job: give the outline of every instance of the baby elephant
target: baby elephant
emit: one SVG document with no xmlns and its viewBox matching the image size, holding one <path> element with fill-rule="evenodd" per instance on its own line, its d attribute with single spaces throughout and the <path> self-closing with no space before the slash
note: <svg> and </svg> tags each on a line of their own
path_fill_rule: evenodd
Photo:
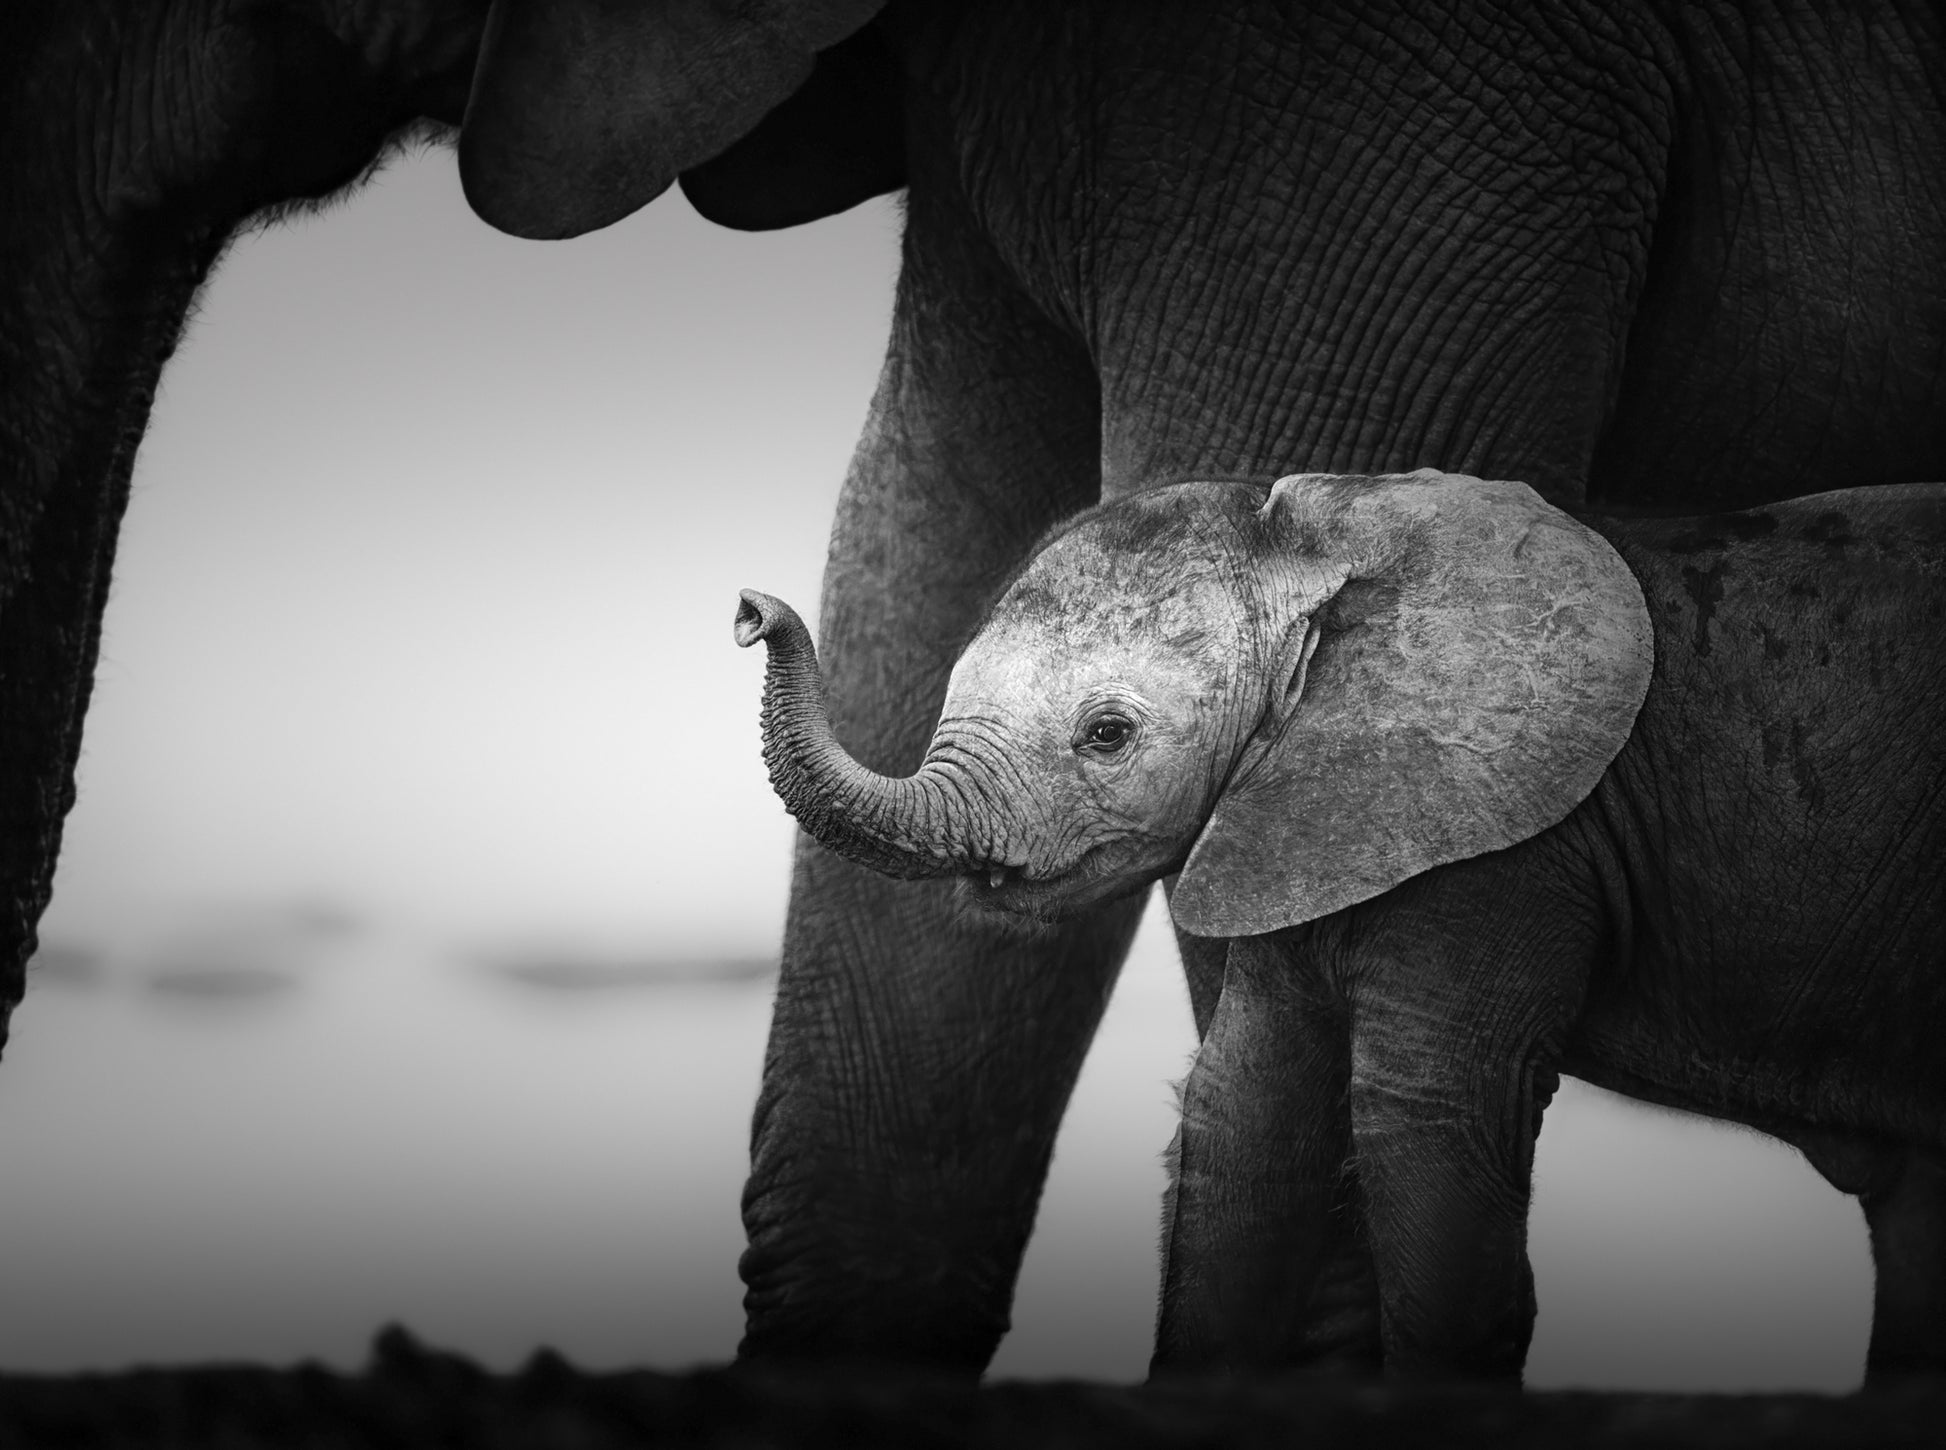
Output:
<svg viewBox="0 0 1946 1450">
<path fill-rule="evenodd" d="M 1178 873 L 1171 894 L 1202 1043 L 1186 1085 L 1168 1218 L 1156 1368 L 1346 1365 L 1403 1373 L 1519 1375 L 1535 1315 L 1525 1238 L 1535 1134 L 1560 1071 L 1642 1099 L 1750 1124 L 1794 1142 L 1834 1184 L 1862 1198 L 1879 1272 L 1868 1371 L 1946 1370 L 1946 485 L 1858 489 L 1710 519 L 1575 521 L 1520 484 L 1424 473 L 1192 484 L 1157 489 L 1084 514 L 1045 542 L 964 650 L 927 758 L 911 778 L 881 778 L 850 760 L 826 728 L 811 643 L 787 605 L 746 591 L 736 638 L 769 641 L 764 754 L 786 806 L 829 849 L 898 876 L 963 874 L 973 901 L 1052 918 Z"/>
</svg>

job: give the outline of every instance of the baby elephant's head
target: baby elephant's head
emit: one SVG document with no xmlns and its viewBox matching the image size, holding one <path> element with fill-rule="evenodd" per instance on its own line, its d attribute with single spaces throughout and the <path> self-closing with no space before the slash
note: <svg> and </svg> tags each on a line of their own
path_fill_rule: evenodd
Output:
<svg viewBox="0 0 1946 1450">
<path fill-rule="evenodd" d="M 887 779 L 864 769 L 834 742 L 825 721 L 815 659 L 799 618 L 782 602 L 746 590 L 736 623 L 739 643 L 770 642 L 764 754 L 787 808 L 826 846 L 891 875 L 964 875 L 976 900 L 1009 911 L 1055 919 L 1182 870 L 1172 906 L 1179 924 L 1206 935 L 1248 935 L 1307 920 L 1378 893 L 1430 866 L 1511 844 L 1556 822 L 1587 794 L 1624 740 L 1645 692 L 1651 657 L 1649 623 L 1633 576 L 1602 540 L 1525 488 L 1429 472 L 1377 478 L 1291 477 L 1273 486 L 1196 482 L 1158 489 L 1083 514 L 1044 543 L 969 642 L 952 674 L 934 739 L 914 776 Z"/>
</svg>

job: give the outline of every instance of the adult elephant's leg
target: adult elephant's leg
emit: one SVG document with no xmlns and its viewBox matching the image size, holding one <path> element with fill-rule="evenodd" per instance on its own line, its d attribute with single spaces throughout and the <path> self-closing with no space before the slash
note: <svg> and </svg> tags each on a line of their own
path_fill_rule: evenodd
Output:
<svg viewBox="0 0 1946 1450">
<path fill-rule="evenodd" d="M 863 1355 L 981 1368 L 1007 1326 L 1011 1294 L 1059 1120 L 1141 910 L 1135 898 L 1057 928 L 1030 929 L 960 907 L 952 883 L 887 881 L 800 841 L 776 1009 L 754 1128 L 752 1173 L 745 1196 L 746 1356 Z M 963 218 L 914 185 L 889 359 L 839 509 L 825 586 L 820 643 L 833 726 L 842 743 L 871 768 L 901 774 L 916 766 L 934 724 L 950 664 L 999 584 L 1047 526 L 1098 496 L 1098 401 L 1089 359 L 1020 295 Z"/>
<path fill-rule="evenodd" d="M 0 197 L 0 389 L 0 1039 L 22 991 L 40 916 L 48 903 L 93 674 L 114 547 L 135 453 L 159 378 L 195 289 L 228 233 L 201 191 L 194 206 L 173 194 L 164 170 L 173 162 L 193 181 L 224 197 L 200 155 L 186 158 L 145 129 L 159 96 L 175 107 L 165 68 L 147 48 L 160 17 L 147 13 L 111 26 L 91 7 L 24 7 L 0 25 Z M 213 84 L 228 78 L 212 70 L 195 78 Z"/>
<path fill-rule="evenodd" d="M 76 459 L 45 495 L 22 487 L 25 470 L 11 478 L 0 511 L 0 738 L 0 894 L 0 1043 L 4 1043 L 9 1013 L 23 993 L 25 964 L 35 949 L 37 922 L 49 899 L 63 821 L 74 799 L 73 776 L 91 684 L 113 550 L 127 491 L 129 459 L 141 422 L 128 430 L 104 429 L 104 457 Z"/>
<path fill-rule="evenodd" d="M 1360 1227 L 1356 1183 L 1347 1171 L 1351 1137 L 1345 1097 L 1349 1072 L 1345 1005 L 1319 975 L 1267 938 L 1231 942 L 1222 988 L 1183 1093 L 1183 1113 L 1164 1216 L 1162 1301 L 1152 1373 L 1157 1376 L 1210 1369 L 1377 1368 L 1377 1324 L 1369 1255 Z"/>
<path fill-rule="evenodd" d="M 389 134 L 420 114 L 459 119 L 484 6 L 440 3 L 384 6 L 365 31 L 304 7 L 42 5 L 0 5 L 0 367 L 0 1035 L 21 987 L 50 889 L 93 673 L 112 557 L 136 449 L 163 369 L 195 291 L 238 222 L 253 211 L 295 197 L 322 197 L 362 175 Z"/>
</svg>

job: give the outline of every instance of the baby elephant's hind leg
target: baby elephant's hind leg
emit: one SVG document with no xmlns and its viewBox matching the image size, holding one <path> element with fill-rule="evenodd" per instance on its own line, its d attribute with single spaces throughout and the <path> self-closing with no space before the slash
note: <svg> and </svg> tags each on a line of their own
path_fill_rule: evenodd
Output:
<svg viewBox="0 0 1946 1450">
<path fill-rule="evenodd" d="M 1909 1148 L 1893 1181 L 1878 1191 L 1860 1194 L 1869 1229 L 1875 1269 L 1874 1308 L 1866 1371 L 1868 1382 L 1908 1375 L 1946 1373 L 1946 1165 L 1935 1155 Z"/>
<path fill-rule="evenodd" d="M 1869 1231 L 1875 1271 L 1873 1314 L 1866 1367 L 1867 1382 L 1946 1373 L 1946 1165 L 1937 1154 L 1902 1144 L 1864 1138 L 1830 1130 L 1784 1128 L 1778 1134 L 1797 1146 L 1814 1168 L 1835 1187 L 1860 1199 Z"/>
</svg>

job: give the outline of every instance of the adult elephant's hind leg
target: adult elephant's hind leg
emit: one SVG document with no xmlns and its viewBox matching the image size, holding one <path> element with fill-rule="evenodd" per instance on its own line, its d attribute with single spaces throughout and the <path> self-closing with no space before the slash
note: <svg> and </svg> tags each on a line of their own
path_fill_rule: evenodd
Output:
<svg viewBox="0 0 1946 1450">
<path fill-rule="evenodd" d="M 892 882 L 800 843 L 781 979 L 754 1130 L 752 1173 L 745 1197 L 746 1357 L 860 1355 L 980 1369 L 1006 1328 L 1014 1283 L 1062 1112 L 1141 911 L 1133 899 L 1057 927 L 1030 927 L 963 909 L 950 882 Z M 882 772 L 914 769 L 933 727 L 951 663 L 1005 577 L 1048 526 L 1098 497 L 1099 405 L 1087 354 L 1045 321 L 980 245 L 975 228 L 915 177 L 890 355 L 835 526 L 818 640 L 834 731 L 856 758 Z"/>
</svg>

